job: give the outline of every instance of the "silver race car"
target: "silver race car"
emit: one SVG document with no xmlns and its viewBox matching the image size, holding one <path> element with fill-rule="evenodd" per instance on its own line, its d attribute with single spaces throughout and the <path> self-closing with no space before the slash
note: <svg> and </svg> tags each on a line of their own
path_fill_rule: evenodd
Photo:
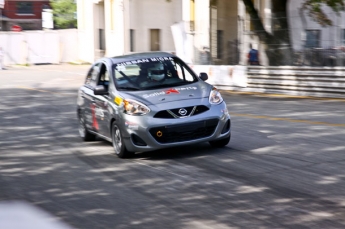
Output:
<svg viewBox="0 0 345 229">
<path fill-rule="evenodd" d="M 231 135 L 231 122 L 227 107 L 219 91 L 213 86 L 205 82 L 208 78 L 207 73 L 202 73 L 198 76 L 192 71 L 190 67 L 177 57 L 171 54 L 163 52 L 149 52 L 101 59 L 92 65 L 88 73 L 84 85 L 78 90 L 77 111 L 79 122 L 79 133 L 83 140 L 88 141 L 94 140 L 96 136 L 112 142 L 116 154 L 121 158 L 129 157 L 136 152 L 150 151 L 170 147 L 203 142 L 208 142 L 215 147 L 223 147 L 229 143 Z"/>
</svg>

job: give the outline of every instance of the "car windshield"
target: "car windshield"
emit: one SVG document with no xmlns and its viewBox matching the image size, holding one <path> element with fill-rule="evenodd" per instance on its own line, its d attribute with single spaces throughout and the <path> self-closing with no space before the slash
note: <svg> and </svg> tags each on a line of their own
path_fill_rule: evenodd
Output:
<svg viewBox="0 0 345 229">
<path fill-rule="evenodd" d="M 116 88 L 119 90 L 147 90 L 155 88 L 163 88 L 177 86 L 187 85 L 198 81 L 198 80 L 194 73 L 188 68 L 184 62 L 177 58 L 171 57 L 160 57 L 156 58 L 146 58 L 124 62 L 113 65 L 113 72 L 114 72 Z"/>
</svg>

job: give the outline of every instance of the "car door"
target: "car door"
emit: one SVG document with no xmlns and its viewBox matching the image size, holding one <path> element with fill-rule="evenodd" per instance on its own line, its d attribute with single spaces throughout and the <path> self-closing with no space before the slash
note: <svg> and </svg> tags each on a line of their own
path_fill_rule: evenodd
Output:
<svg viewBox="0 0 345 229">
<path fill-rule="evenodd" d="M 84 86 L 81 90 L 81 97 L 82 97 L 84 101 L 84 105 L 83 114 L 85 122 L 86 128 L 95 132 L 98 132 L 99 128 L 97 121 L 95 118 L 95 114 L 94 95 L 93 90 L 97 83 L 96 83 L 98 78 L 99 72 L 99 67 L 100 63 L 95 63 L 91 68 L 88 73 Z"/>
<path fill-rule="evenodd" d="M 109 124 L 109 115 L 108 106 L 109 96 L 108 94 L 104 95 L 96 95 L 92 93 L 91 107 L 93 116 L 93 123 L 95 128 L 97 125 L 97 132 L 102 135 L 106 137 L 110 137 Z M 109 74 L 110 72 L 105 62 L 103 62 L 99 64 L 99 73 L 97 77 L 96 84 L 95 86 L 103 85 L 108 92 L 109 82 Z"/>
</svg>

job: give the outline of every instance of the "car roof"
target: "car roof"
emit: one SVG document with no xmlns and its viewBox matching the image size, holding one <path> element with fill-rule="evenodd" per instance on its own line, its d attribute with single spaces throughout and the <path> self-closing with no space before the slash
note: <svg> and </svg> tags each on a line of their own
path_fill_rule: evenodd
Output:
<svg viewBox="0 0 345 229">
<path fill-rule="evenodd" d="M 114 64 L 123 62 L 136 60 L 141 59 L 150 58 L 169 57 L 176 57 L 176 56 L 170 53 L 166 52 L 139 52 L 141 53 L 136 53 L 125 55 L 118 56 L 112 57 L 110 58 Z"/>
</svg>

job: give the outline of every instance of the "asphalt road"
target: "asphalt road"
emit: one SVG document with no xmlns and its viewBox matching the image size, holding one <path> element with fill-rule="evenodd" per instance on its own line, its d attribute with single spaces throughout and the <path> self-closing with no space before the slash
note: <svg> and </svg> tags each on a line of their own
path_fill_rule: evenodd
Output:
<svg viewBox="0 0 345 229">
<path fill-rule="evenodd" d="M 211 148 L 207 143 L 138 154 L 133 159 L 119 159 L 114 154 L 111 144 L 101 140 L 89 143 L 82 142 L 78 137 L 76 114 L 76 94 L 78 86 L 83 82 L 88 66 L 53 65 L 49 66 L 16 67 L 0 72 L 0 204 L 15 200 L 30 203 L 73 228 L 87 229 L 104 228 L 291 228 L 345 228 L 345 100 L 299 98 L 278 96 L 269 96 L 223 92 L 232 118 L 232 138 L 227 147 L 220 149 Z"/>
</svg>

